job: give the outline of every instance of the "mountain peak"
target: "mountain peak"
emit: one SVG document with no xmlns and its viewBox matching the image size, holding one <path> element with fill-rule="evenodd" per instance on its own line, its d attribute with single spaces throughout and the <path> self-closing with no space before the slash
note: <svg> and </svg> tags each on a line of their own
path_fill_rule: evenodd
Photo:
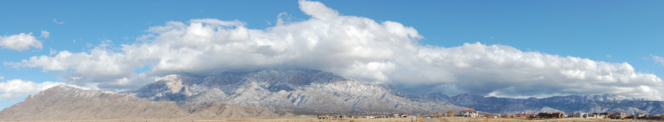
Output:
<svg viewBox="0 0 664 122">
<path fill-rule="evenodd" d="M 76 87 L 63 84 L 59 84 L 61 85 L 57 85 L 40 92 L 37 94 L 42 94 L 46 92 L 55 93 L 67 91 L 74 90 L 83 90 L 81 89 Z"/>
<path fill-rule="evenodd" d="M 393 85 L 384 83 L 365 82 L 336 75 L 332 73 L 317 70 L 295 69 L 265 69 L 249 72 L 233 72 L 213 73 L 204 77 L 171 78 L 166 77 L 154 83 L 148 84 L 135 91 L 137 97 L 158 101 L 174 101 L 181 106 L 200 105 L 208 102 L 217 101 L 240 105 L 260 107 L 278 111 L 298 111 L 318 113 L 341 113 L 356 112 L 360 113 L 373 112 L 374 114 L 381 113 L 405 112 L 410 113 L 426 113 L 444 110 L 458 110 L 467 108 L 431 101 L 414 101 L 405 99 L 403 93 Z"/>
<path fill-rule="evenodd" d="M 63 84 L 59 84 L 59 85 L 54 86 L 48 89 L 75 89 L 76 87 Z"/>
</svg>

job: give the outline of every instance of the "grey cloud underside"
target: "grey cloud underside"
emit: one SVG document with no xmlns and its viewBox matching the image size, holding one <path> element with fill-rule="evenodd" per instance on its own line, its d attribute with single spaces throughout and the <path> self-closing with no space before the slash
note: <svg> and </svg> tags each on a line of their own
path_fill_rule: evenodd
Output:
<svg viewBox="0 0 664 122">
<path fill-rule="evenodd" d="M 179 106 L 197 105 L 211 101 L 218 101 L 226 103 L 259 107 L 271 110 L 299 113 L 336 113 L 359 114 L 386 114 L 400 112 L 430 114 L 436 111 L 460 110 L 469 108 L 456 106 L 449 103 L 432 101 L 422 102 L 415 102 L 402 97 L 400 91 L 392 85 L 381 83 L 368 83 L 342 77 L 330 73 L 313 70 L 287 69 L 279 69 L 277 70 L 263 70 L 251 72 L 211 74 L 205 77 L 190 75 L 169 75 L 154 83 L 149 84 L 137 90 L 129 92 L 136 95 L 134 96 L 160 101 L 177 101 Z"/>
<path fill-rule="evenodd" d="M 15 50 L 20 52 L 24 50 L 29 50 L 27 49 L 34 48 L 41 49 L 42 47 L 42 43 L 41 41 L 36 39 L 36 37 L 32 36 L 31 32 L 27 34 L 23 33 L 13 35 L 5 36 L 0 36 L 0 48 L 4 49 L 8 49 Z"/>
</svg>

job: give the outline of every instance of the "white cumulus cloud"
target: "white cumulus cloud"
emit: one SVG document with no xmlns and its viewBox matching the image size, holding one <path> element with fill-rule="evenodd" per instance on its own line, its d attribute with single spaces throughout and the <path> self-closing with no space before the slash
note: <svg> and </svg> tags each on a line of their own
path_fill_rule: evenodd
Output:
<svg viewBox="0 0 664 122">
<path fill-rule="evenodd" d="M 655 60 L 655 63 L 659 63 L 659 64 L 664 66 L 664 58 L 659 56 L 653 55 L 650 56 Z"/>
<path fill-rule="evenodd" d="M 42 47 L 42 42 L 36 39 L 36 37 L 32 36 L 32 33 L 24 34 L 26 33 L 19 33 L 21 34 L 5 36 L 0 36 L 0 47 L 4 48 L 5 49 L 10 49 L 20 51 L 26 50 L 30 48 L 36 48 L 41 49 Z"/>
<path fill-rule="evenodd" d="M 300 8 L 304 13 L 313 17 L 313 18 L 325 20 L 331 19 L 336 17 L 340 15 L 339 14 L 337 11 L 326 6 L 322 3 L 315 1 L 308 1 L 300 0 L 299 2 Z"/>
<path fill-rule="evenodd" d="M 50 32 L 42 30 L 41 32 L 41 36 L 39 37 L 49 38 L 50 34 Z"/>
<path fill-rule="evenodd" d="M 364 17 L 345 16 L 319 2 L 299 1 L 300 9 L 313 18 L 306 20 L 285 23 L 279 20 L 275 26 L 263 29 L 250 29 L 245 27 L 245 23 L 237 20 L 225 21 L 214 19 L 193 19 L 188 22 L 171 21 L 162 26 L 149 27 L 148 34 L 138 38 L 138 42 L 110 48 L 109 44 L 103 44 L 85 52 L 60 51 L 54 56 L 36 56 L 17 62 L 6 62 L 5 65 L 17 67 L 36 67 L 48 71 L 62 71 L 61 76 L 64 82 L 81 86 L 88 86 L 94 84 L 103 89 L 132 89 L 154 81 L 152 78 L 175 73 L 189 73 L 208 76 L 211 72 L 236 71 L 247 71 L 268 68 L 306 68 L 330 72 L 346 77 L 372 81 L 391 82 L 397 84 L 409 93 L 441 92 L 451 95 L 466 93 L 483 95 L 512 96 L 529 96 L 583 94 L 601 94 L 608 93 L 650 99 L 662 99 L 662 79 L 654 75 L 635 72 L 630 64 L 598 61 L 570 56 L 562 56 L 530 51 L 522 51 L 506 45 L 486 45 L 479 43 L 468 43 L 455 47 L 442 47 L 418 44 L 418 40 L 423 38 L 416 29 L 397 22 L 388 21 L 380 22 Z M 133 70 L 146 67 L 150 70 L 136 74 Z"/>
<path fill-rule="evenodd" d="M 64 83 L 53 82 L 49 82 L 49 81 L 41 83 L 37 83 L 30 81 L 26 81 L 19 79 L 12 79 L 14 80 L 9 80 L 5 82 L 0 82 L 0 100 L 7 101 L 9 101 L 15 98 L 21 97 L 24 96 L 34 94 L 52 87 L 55 86 L 63 84 Z"/>
<path fill-rule="evenodd" d="M 56 54 L 57 52 L 57 50 L 50 48 L 49 49 L 49 56 L 52 55 Z"/>
<path fill-rule="evenodd" d="M 58 21 L 55 19 L 53 19 L 53 23 L 54 22 L 57 24 L 65 24 L 65 22 L 59 21 Z"/>
<path fill-rule="evenodd" d="M 501 45 L 485 45 L 477 43 L 467 43 L 462 46 L 446 48 L 442 47 L 422 48 L 414 55 L 397 58 L 396 62 L 410 68 L 415 69 L 414 71 L 398 70 L 393 74 L 393 80 L 400 81 L 419 81 L 431 84 L 443 84 L 430 89 L 413 88 L 413 90 L 434 91 L 445 91 L 445 93 L 466 93 L 502 96 L 545 96 L 555 94 L 561 95 L 574 94 L 602 94 L 606 93 L 651 99 L 661 99 L 663 94 L 659 93 L 663 85 L 661 78 L 651 74 L 637 73 L 629 63 L 613 63 L 568 56 L 561 56 L 535 52 L 525 52 L 509 46 Z"/>
</svg>

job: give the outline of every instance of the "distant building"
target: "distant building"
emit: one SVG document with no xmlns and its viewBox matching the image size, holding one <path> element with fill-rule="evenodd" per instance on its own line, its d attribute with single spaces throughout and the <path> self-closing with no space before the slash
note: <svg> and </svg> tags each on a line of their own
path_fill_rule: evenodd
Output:
<svg viewBox="0 0 664 122">
<path fill-rule="evenodd" d="M 646 119 L 653 120 L 657 120 L 661 119 L 661 116 L 653 115 L 648 115 L 644 118 Z"/>
<path fill-rule="evenodd" d="M 600 116 L 604 118 L 610 118 L 608 117 L 612 115 L 615 113 L 605 112 L 603 113 L 599 113 L 599 117 Z"/>
<path fill-rule="evenodd" d="M 335 115 L 331 118 L 336 119 L 346 119 L 350 118 L 350 116 L 344 115 Z"/>
<path fill-rule="evenodd" d="M 566 116 L 562 113 L 558 112 L 555 112 L 551 114 L 551 117 L 554 118 L 563 118 Z"/>
<path fill-rule="evenodd" d="M 625 118 L 625 114 L 624 113 L 616 112 L 614 113 L 613 114 L 608 116 L 609 118 L 614 119 L 624 119 Z"/>
<path fill-rule="evenodd" d="M 644 118 L 645 118 L 646 115 L 644 114 L 635 114 L 633 115 L 635 119 Z"/>
<path fill-rule="evenodd" d="M 524 113 L 522 114 L 517 114 L 514 116 L 521 118 L 527 118 L 531 116 L 533 114 Z"/>
<path fill-rule="evenodd" d="M 549 112 L 545 112 L 543 113 L 539 113 L 537 114 L 537 118 L 552 118 L 552 114 L 548 113 Z"/>
<path fill-rule="evenodd" d="M 586 118 L 587 117 L 587 113 L 576 112 L 574 113 L 573 113 L 572 117 L 577 118 Z"/>
<path fill-rule="evenodd" d="M 479 115 L 477 111 L 473 110 L 461 110 L 463 111 L 459 111 L 460 115 L 460 116 L 465 117 L 478 117 L 478 115 Z"/>
<path fill-rule="evenodd" d="M 318 119 L 331 119 L 331 116 L 327 114 L 319 114 L 318 117 Z"/>
<path fill-rule="evenodd" d="M 390 118 L 400 118 L 399 114 L 395 113 L 393 113 Z"/>
<path fill-rule="evenodd" d="M 480 118 L 494 118 L 494 115 L 493 115 L 489 113 L 485 113 L 487 114 L 479 115 L 477 116 Z"/>
<path fill-rule="evenodd" d="M 584 118 L 605 118 L 599 115 L 601 114 L 597 113 L 590 113 L 592 114 L 587 114 L 587 117 Z"/>
<path fill-rule="evenodd" d="M 399 116 L 399 118 L 407 118 L 410 116 L 406 113 L 401 113 Z"/>
</svg>

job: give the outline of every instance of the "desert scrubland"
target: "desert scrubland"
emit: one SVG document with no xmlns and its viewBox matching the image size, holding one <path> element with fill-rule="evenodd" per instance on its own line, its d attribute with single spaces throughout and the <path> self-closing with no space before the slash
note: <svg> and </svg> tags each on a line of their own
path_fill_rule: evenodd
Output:
<svg viewBox="0 0 664 122">
<path fill-rule="evenodd" d="M 312 116 L 313 117 L 293 117 L 271 118 L 251 118 L 235 119 L 213 120 L 201 120 L 179 119 L 120 119 L 116 120 L 112 119 L 104 120 L 55 120 L 51 121 L 47 120 L 31 121 L 0 121 L 1 122 L 427 122 L 425 118 L 418 118 L 414 119 L 404 118 L 394 118 L 372 119 L 318 119 Z M 573 118 L 551 119 L 532 120 L 524 119 L 502 118 L 476 118 L 454 117 L 449 117 L 445 118 L 431 118 L 427 120 L 431 120 L 439 122 L 587 122 L 610 121 L 620 121 L 643 122 L 662 122 L 658 120 L 628 120 L 606 119 L 593 119 Z"/>
</svg>

